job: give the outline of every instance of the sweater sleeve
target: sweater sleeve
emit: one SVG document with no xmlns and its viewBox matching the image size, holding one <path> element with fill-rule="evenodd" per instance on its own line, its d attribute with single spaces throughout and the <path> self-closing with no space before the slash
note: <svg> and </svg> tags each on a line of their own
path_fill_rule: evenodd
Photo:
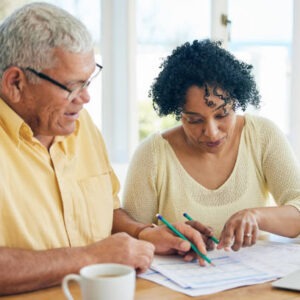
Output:
<svg viewBox="0 0 300 300">
<path fill-rule="evenodd" d="M 131 217 L 140 222 L 147 223 L 157 223 L 155 216 L 157 212 L 157 197 L 156 178 L 158 166 L 156 156 L 158 150 L 155 146 L 155 135 L 153 135 L 140 144 L 134 154 L 130 164 L 125 182 L 123 197 L 123 207 L 128 212 Z"/>
<path fill-rule="evenodd" d="M 279 130 L 275 124 L 270 121 L 265 119 L 261 119 L 260 127 L 259 130 L 262 148 L 262 160 L 263 172 L 268 188 L 278 205 L 291 205 L 295 207 L 300 211 L 300 170 L 299 163 L 293 151 L 284 134 Z"/>
</svg>

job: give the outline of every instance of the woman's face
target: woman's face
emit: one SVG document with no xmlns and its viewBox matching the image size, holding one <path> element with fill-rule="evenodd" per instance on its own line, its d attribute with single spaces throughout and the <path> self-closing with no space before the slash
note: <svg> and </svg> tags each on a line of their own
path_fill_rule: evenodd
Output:
<svg viewBox="0 0 300 300">
<path fill-rule="evenodd" d="M 227 97 L 226 93 L 220 89 L 214 89 L 208 86 L 201 88 L 193 86 L 187 90 L 186 101 L 182 114 L 182 125 L 188 144 L 198 148 L 204 152 L 217 153 L 223 148 L 226 143 L 230 143 L 233 135 L 236 123 L 236 115 L 232 107 L 232 102 L 226 105 L 223 99 Z"/>
</svg>

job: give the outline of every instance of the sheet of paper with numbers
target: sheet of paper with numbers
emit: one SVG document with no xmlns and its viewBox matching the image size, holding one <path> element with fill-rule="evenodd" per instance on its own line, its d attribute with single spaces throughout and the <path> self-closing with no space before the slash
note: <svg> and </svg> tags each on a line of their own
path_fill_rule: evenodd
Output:
<svg viewBox="0 0 300 300">
<path fill-rule="evenodd" d="M 195 296 L 209 294 L 228 289 L 245 285 L 249 285 L 266 282 L 283 276 L 299 268 L 300 262 L 300 245 L 294 244 L 286 244 L 270 242 L 260 242 L 256 245 L 249 248 L 244 248 L 237 252 L 220 250 L 216 250 L 208 253 L 209 257 L 216 266 L 215 267 L 208 265 L 205 267 L 200 267 L 197 261 L 189 262 L 184 262 L 182 258 L 178 256 L 155 256 L 150 270 L 146 273 L 141 275 L 140 277 L 150 280 L 191 296 Z"/>
</svg>

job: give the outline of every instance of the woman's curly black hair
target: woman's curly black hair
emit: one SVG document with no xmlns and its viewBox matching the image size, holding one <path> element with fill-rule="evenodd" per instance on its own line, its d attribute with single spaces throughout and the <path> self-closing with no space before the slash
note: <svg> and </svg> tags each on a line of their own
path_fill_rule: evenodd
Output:
<svg viewBox="0 0 300 300">
<path fill-rule="evenodd" d="M 253 75 L 251 74 L 252 66 L 238 60 L 229 52 L 221 47 L 221 42 L 211 41 L 207 39 L 200 41 L 196 40 L 191 43 L 188 42 L 176 48 L 164 61 L 160 66 L 161 70 L 158 76 L 154 81 L 149 92 L 149 96 L 153 99 L 153 106 L 159 116 L 165 116 L 171 114 L 175 115 L 176 119 L 180 119 L 180 114 L 185 103 L 185 96 L 189 87 L 195 85 L 201 88 L 206 86 L 210 86 L 220 88 L 228 94 L 233 104 L 234 109 L 241 108 L 244 112 L 249 103 L 257 108 L 259 108 L 260 98 Z"/>
</svg>

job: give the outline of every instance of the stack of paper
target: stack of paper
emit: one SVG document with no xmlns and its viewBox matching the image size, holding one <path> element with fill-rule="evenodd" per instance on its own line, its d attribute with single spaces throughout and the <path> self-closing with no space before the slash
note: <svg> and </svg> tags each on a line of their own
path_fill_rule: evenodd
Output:
<svg viewBox="0 0 300 300">
<path fill-rule="evenodd" d="M 139 276 L 191 296 L 196 296 L 209 294 L 232 288 L 247 285 L 251 285 L 266 282 L 283 276 L 299 268 L 300 264 L 300 245 L 265 242 L 260 242 L 251 248 L 244 248 L 237 252 L 226 252 L 223 250 L 216 250 L 207 254 L 216 267 L 211 266 L 201 267 L 197 261 L 191 262 L 184 262 L 182 258 L 177 256 L 156 256 L 149 271 Z"/>
</svg>

